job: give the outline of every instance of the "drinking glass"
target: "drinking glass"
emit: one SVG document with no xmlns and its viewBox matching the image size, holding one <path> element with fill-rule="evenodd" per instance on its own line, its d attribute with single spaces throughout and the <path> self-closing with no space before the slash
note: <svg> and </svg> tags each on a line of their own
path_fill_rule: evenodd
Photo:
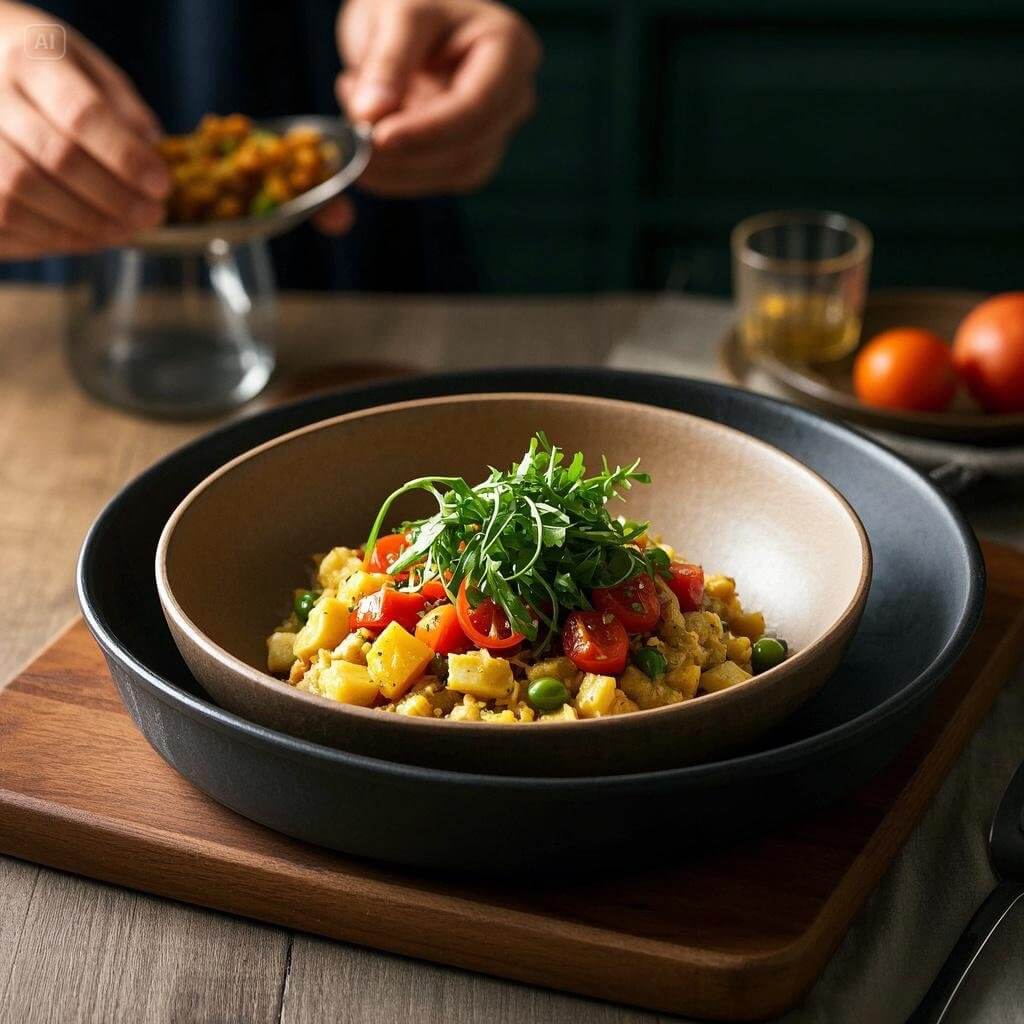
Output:
<svg viewBox="0 0 1024 1024">
<path fill-rule="evenodd" d="M 838 212 L 778 211 L 753 216 L 739 223 L 732 232 L 733 280 L 742 338 L 752 353 L 766 352 L 788 362 L 809 363 L 831 362 L 850 353 L 858 344 L 867 289 L 873 237 L 863 224 Z"/>
<path fill-rule="evenodd" d="M 145 414 L 176 418 L 204 417 L 223 412 L 252 399 L 267 384 L 275 363 L 276 302 L 273 272 L 266 243 L 262 239 L 235 245 L 215 239 L 194 252 L 164 252 L 131 248 L 102 252 L 85 260 L 79 282 L 72 288 L 66 342 L 72 371 L 85 390 L 104 401 Z"/>
</svg>

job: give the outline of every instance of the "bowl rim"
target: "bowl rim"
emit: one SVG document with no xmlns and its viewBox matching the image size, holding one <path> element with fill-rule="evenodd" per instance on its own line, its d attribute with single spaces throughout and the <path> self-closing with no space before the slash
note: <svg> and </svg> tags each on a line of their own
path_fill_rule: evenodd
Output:
<svg viewBox="0 0 1024 1024">
<path fill-rule="evenodd" d="M 243 465 L 280 446 L 288 445 L 298 438 L 332 428 L 336 425 L 430 406 L 516 400 L 555 399 L 573 404 L 610 407 L 623 411 L 625 407 L 639 407 L 656 416 L 699 421 L 702 429 L 756 446 L 764 456 L 788 463 L 838 506 L 852 526 L 859 545 L 860 564 L 858 580 L 843 610 L 812 642 L 793 653 L 779 665 L 736 686 L 679 703 L 632 712 L 627 716 L 611 716 L 544 723 L 552 731 L 585 728 L 610 732 L 653 716 L 707 715 L 745 702 L 752 688 L 780 687 L 786 679 L 809 667 L 828 650 L 837 636 L 851 631 L 861 616 L 870 586 L 873 565 L 870 543 L 859 516 L 841 493 L 823 477 L 786 452 L 743 431 L 691 413 L 621 399 L 556 392 L 509 392 L 439 396 L 388 403 L 329 417 L 271 439 L 240 454 L 206 476 L 179 503 L 166 521 L 157 545 L 154 564 L 158 595 L 163 612 L 201 651 L 228 671 L 276 694 L 284 687 L 291 697 L 327 713 L 377 722 L 382 718 L 380 709 L 349 705 L 297 689 L 246 662 L 219 645 L 200 629 L 178 602 L 168 576 L 167 556 L 176 528 L 192 506 L 214 485 Z M 381 728 L 447 730 L 453 726 L 494 737 L 493 724 L 485 722 L 457 722 L 416 716 L 386 715 Z M 510 730 L 505 733 L 514 736 L 518 731 Z"/>
<path fill-rule="evenodd" d="M 403 783 L 443 783 L 456 791 L 516 792 L 526 786 L 570 796 L 581 787 L 601 787 L 609 796 L 631 796 L 640 785 L 649 793 L 674 794 L 681 782 L 726 782 L 750 772 L 778 775 L 827 751 L 837 753 L 924 701 L 948 672 L 978 625 L 984 603 L 986 571 L 978 540 L 959 509 L 930 479 L 888 447 L 862 431 L 782 400 L 713 381 L 604 367 L 554 366 L 539 368 L 512 365 L 464 372 L 431 373 L 310 395 L 228 423 L 175 447 L 122 486 L 101 509 L 84 538 L 76 570 L 76 590 L 84 620 L 111 667 L 116 666 L 154 698 L 204 728 L 282 758 L 307 764 L 311 762 Z M 97 549 L 123 507 L 130 504 L 135 494 L 183 458 L 215 444 L 231 444 L 236 436 L 244 438 L 253 421 L 305 419 L 308 410 L 330 410 L 347 397 L 367 408 L 413 389 L 436 395 L 481 392 L 508 378 L 528 378 L 532 386 L 558 382 L 590 395 L 621 380 L 650 393 L 667 384 L 741 403 L 763 406 L 872 455 L 938 507 L 956 531 L 960 551 L 968 564 L 962 615 L 929 664 L 887 698 L 850 719 L 779 746 L 697 764 L 646 772 L 565 778 L 492 775 L 418 766 L 355 754 L 280 732 L 237 715 L 186 689 L 145 664 L 119 636 L 95 600 L 93 573 Z M 675 408 L 660 402 L 648 402 L 660 408 Z"/>
</svg>

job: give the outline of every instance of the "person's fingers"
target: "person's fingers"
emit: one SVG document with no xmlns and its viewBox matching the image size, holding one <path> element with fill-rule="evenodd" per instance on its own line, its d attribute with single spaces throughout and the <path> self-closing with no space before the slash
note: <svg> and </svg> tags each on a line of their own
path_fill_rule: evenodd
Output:
<svg viewBox="0 0 1024 1024">
<path fill-rule="evenodd" d="M 62 135 L 76 143 L 114 176 L 134 191 L 154 200 L 162 200 L 170 190 L 170 177 L 165 164 L 156 151 L 144 142 L 119 118 L 102 92 L 73 61 L 38 62 L 19 60 L 14 65 L 17 84 L 29 100 Z"/>
<path fill-rule="evenodd" d="M 7 196 L 51 220 L 62 230 L 93 239 L 99 244 L 118 244 L 126 241 L 131 233 L 124 225 L 101 215 L 98 211 L 51 179 L 35 164 L 4 139 L 0 138 L 0 195 Z"/>
<path fill-rule="evenodd" d="M 433 171 L 416 174 L 410 174 L 407 168 L 393 165 L 383 168 L 378 167 L 371 176 L 369 167 L 360 180 L 360 186 L 377 195 L 392 198 L 410 198 L 434 195 L 461 194 L 477 190 L 493 176 L 504 155 L 504 147 L 497 147 L 485 152 L 476 154 L 457 165 L 446 165 Z"/>
<path fill-rule="evenodd" d="M 342 235 L 350 231 L 355 222 L 355 210 L 351 200 L 344 196 L 342 196 L 323 207 L 314 214 L 313 221 L 318 230 L 329 235 Z"/>
<path fill-rule="evenodd" d="M 354 110 L 353 99 L 357 83 L 357 77 L 354 72 L 343 71 L 337 75 L 335 82 L 335 95 L 340 108 L 352 122 L 358 120 Z"/>
<path fill-rule="evenodd" d="M 527 117 L 533 105 L 529 97 L 524 97 L 517 108 L 510 108 L 505 117 L 478 133 L 442 146 L 426 146 L 395 150 L 375 150 L 362 180 L 376 170 L 388 171 L 405 169 L 410 176 L 441 171 L 447 168 L 462 168 L 466 163 L 493 151 L 504 151 L 515 130 Z"/>
<path fill-rule="evenodd" d="M 11 251 L 16 251 L 24 257 L 83 251 L 98 247 L 96 241 L 85 237 L 78 233 L 64 230 L 44 216 L 23 205 L 9 196 L 0 196 L 0 242 L 10 242 Z"/>
<path fill-rule="evenodd" d="M 102 213 L 120 223 L 136 229 L 153 227 L 162 220 L 164 213 L 163 205 L 144 198 L 122 183 L 74 142 L 60 132 L 19 94 L 8 89 L 0 97 L 0 134 L 51 177 Z"/>
<path fill-rule="evenodd" d="M 89 75 L 97 82 L 120 117 L 147 142 L 154 143 L 162 137 L 163 131 L 158 118 L 148 105 L 142 100 L 130 78 L 90 42 L 75 33 L 75 50 Z"/>
<path fill-rule="evenodd" d="M 426 169 L 432 170 L 446 163 L 460 164 L 475 150 L 484 150 L 493 145 L 505 145 L 507 140 L 535 111 L 535 97 L 532 86 L 522 90 L 505 106 L 497 116 L 479 131 L 467 130 L 464 136 L 443 141 L 428 137 L 399 147 L 374 147 L 371 164 L 360 180 L 372 177 L 375 167 L 384 167 L 392 163 L 406 167 L 411 175 Z M 355 82 L 343 73 L 336 82 L 339 103 L 346 111 Z"/>
<path fill-rule="evenodd" d="M 506 123 L 500 123 L 481 134 L 448 146 L 397 151 L 375 151 L 367 168 L 361 177 L 360 184 L 368 190 L 391 196 L 407 196 L 472 191 L 484 185 L 497 168 L 504 154 L 514 127 L 525 118 L 529 105 L 524 103 L 519 114 Z"/>
<path fill-rule="evenodd" d="M 352 96 L 350 113 L 355 119 L 375 122 L 383 116 L 399 108 L 412 74 L 424 61 L 427 55 L 437 44 L 446 27 L 446 19 L 438 6 L 417 4 L 398 4 L 384 7 L 377 16 L 374 29 L 368 36 L 366 48 L 354 70 L 357 84 Z"/>
<path fill-rule="evenodd" d="M 532 78 L 539 52 L 516 32 L 492 32 L 473 41 L 452 78 L 450 88 L 419 104 L 398 110 L 382 119 L 375 127 L 374 143 L 381 149 L 405 147 L 419 143 L 443 144 L 478 132 L 500 115 L 512 98 L 524 92 L 530 93 Z"/>
</svg>

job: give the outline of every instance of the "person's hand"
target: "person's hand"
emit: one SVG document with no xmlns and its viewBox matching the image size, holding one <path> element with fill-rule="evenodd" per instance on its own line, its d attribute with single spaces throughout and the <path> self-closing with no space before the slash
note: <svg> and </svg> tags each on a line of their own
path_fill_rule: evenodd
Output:
<svg viewBox="0 0 1024 1024">
<path fill-rule="evenodd" d="M 368 190 L 384 196 L 405 197 L 470 192 L 484 185 L 497 170 L 513 132 L 531 115 L 535 104 L 534 77 L 541 58 L 541 46 L 529 25 L 510 9 L 487 0 L 350 0 L 339 12 L 337 28 L 339 49 L 345 68 L 335 85 L 339 101 L 352 121 L 373 123 L 373 156 L 359 183 Z M 334 206 L 321 217 L 321 226 L 329 229 L 335 216 L 343 231 L 351 222 L 351 208 Z"/>
<path fill-rule="evenodd" d="M 61 24 L 45 12 L 18 4 L 0 3 L 0 259 L 25 259 L 123 244 L 137 231 L 160 223 L 171 182 L 165 165 L 151 144 L 160 136 L 159 124 L 125 75 L 88 41 L 66 26 L 66 54 L 59 60 L 32 60 L 26 49 L 26 26 Z"/>
</svg>

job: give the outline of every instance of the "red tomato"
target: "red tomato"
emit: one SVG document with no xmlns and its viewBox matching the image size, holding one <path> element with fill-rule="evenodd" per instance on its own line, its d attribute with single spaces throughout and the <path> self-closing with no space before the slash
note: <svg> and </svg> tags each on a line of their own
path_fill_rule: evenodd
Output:
<svg viewBox="0 0 1024 1024">
<path fill-rule="evenodd" d="M 378 631 L 394 621 L 411 633 L 415 630 L 419 617 L 428 600 L 421 594 L 401 592 L 389 587 L 363 597 L 355 606 L 353 621 L 355 628 L 363 627 Z"/>
<path fill-rule="evenodd" d="M 421 594 L 429 601 L 447 600 L 447 595 L 442 584 L 439 580 L 432 580 L 423 584 L 417 592 Z"/>
<path fill-rule="evenodd" d="M 973 395 L 986 411 L 1000 413 L 1024 412 L 1024 291 L 997 295 L 975 307 L 961 323 L 955 335 L 953 350 L 954 364 Z"/>
<path fill-rule="evenodd" d="M 693 564 L 673 561 L 669 567 L 670 577 L 666 582 L 679 601 L 680 609 L 684 612 L 698 610 L 702 604 L 704 588 L 704 574 L 701 566 Z"/>
<path fill-rule="evenodd" d="M 459 624 L 456 608 L 451 603 L 440 605 L 423 615 L 416 627 L 415 637 L 431 648 L 438 654 L 445 655 L 450 653 L 463 651 L 469 646 L 469 642 Z"/>
<path fill-rule="evenodd" d="M 917 411 L 942 411 L 949 405 L 955 394 L 957 383 L 950 347 L 936 334 L 920 328 L 904 327 L 885 331 L 871 339 L 858 353 L 854 363 L 853 380 L 855 393 L 866 405 L 882 408 Z"/>
<path fill-rule="evenodd" d="M 512 631 L 504 612 L 491 598 L 485 598 L 476 608 L 472 608 L 467 597 L 467 582 L 464 578 L 461 583 L 456 606 L 458 622 L 465 636 L 477 646 L 491 650 L 501 650 L 514 647 L 525 639 L 523 634 Z"/>
<path fill-rule="evenodd" d="M 661 612 L 654 580 L 648 574 L 643 573 L 612 588 L 597 588 L 592 591 L 591 598 L 594 607 L 599 611 L 605 611 L 613 613 L 629 633 L 641 633 L 651 631 L 659 621 Z"/>
<path fill-rule="evenodd" d="M 562 639 L 564 652 L 580 670 L 605 675 L 615 675 L 623 671 L 626 665 L 629 645 L 628 633 L 622 624 L 611 612 L 591 611 L 575 611 L 568 615 L 563 626 Z"/>
<path fill-rule="evenodd" d="M 370 572 L 383 573 L 391 573 L 391 565 L 410 544 L 410 540 L 407 534 L 394 534 L 381 537 L 377 540 L 372 551 L 366 559 L 366 570 Z M 401 575 L 407 577 L 407 573 Z"/>
</svg>

